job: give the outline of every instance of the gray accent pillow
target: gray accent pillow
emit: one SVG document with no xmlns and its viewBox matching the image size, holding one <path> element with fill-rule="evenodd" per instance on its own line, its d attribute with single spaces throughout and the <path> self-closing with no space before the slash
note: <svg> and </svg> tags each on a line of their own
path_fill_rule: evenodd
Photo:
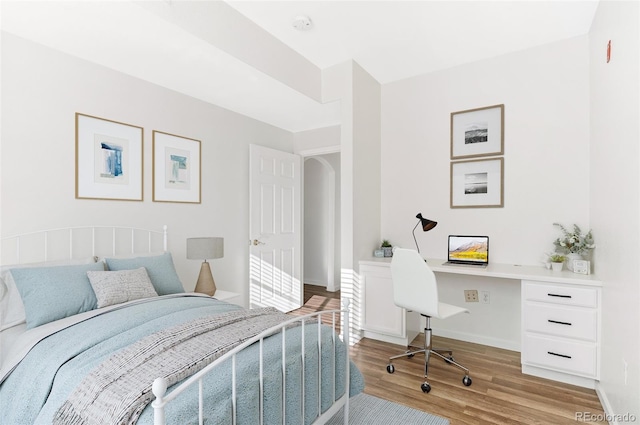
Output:
<svg viewBox="0 0 640 425">
<path fill-rule="evenodd" d="M 26 321 L 28 329 L 56 320 L 91 310 L 96 308 L 97 302 L 94 292 L 87 276 L 87 271 L 95 271 L 104 270 L 104 265 L 100 263 L 93 264 L 50 267 L 22 268 L 12 269 L 10 272 L 23 302 L 26 316 Z"/>
<path fill-rule="evenodd" d="M 158 296 L 144 267 L 132 270 L 110 271 L 88 271 L 87 275 L 97 298 L 97 307 L 100 308 L 133 300 Z"/>
<path fill-rule="evenodd" d="M 109 270 L 114 271 L 136 269 L 140 267 L 144 267 L 158 295 L 165 295 L 185 292 L 181 282 L 178 277 L 170 253 L 166 253 L 156 256 L 147 256 L 123 259 L 119 258 L 106 258 L 105 261 Z"/>
</svg>

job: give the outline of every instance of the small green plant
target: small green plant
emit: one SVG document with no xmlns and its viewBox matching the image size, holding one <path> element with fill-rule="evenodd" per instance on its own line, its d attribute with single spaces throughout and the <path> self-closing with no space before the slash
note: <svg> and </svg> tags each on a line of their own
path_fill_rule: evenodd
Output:
<svg viewBox="0 0 640 425">
<path fill-rule="evenodd" d="M 382 247 L 392 247 L 392 246 L 389 241 L 385 239 L 385 240 L 382 241 L 381 246 Z"/>
<path fill-rule="evenodd" d="M 564 262 L 566 258 L 564 255 L 560 254 L 553 254 L 549 256 L 549 260 L 552 262 L 556 263 L 560 263 Z"/>
</svg>

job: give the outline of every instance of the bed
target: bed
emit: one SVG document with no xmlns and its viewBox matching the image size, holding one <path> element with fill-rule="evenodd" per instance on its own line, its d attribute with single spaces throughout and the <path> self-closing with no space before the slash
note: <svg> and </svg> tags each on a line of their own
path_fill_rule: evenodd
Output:
<svg viewBox="0 0 640 425">
<path fill-rule="evenodd" d="M 294 317 L 270 308 L 248 310 L 202 294 L 184 293 L 167 246 L 167 230 L 157 231 L 131 228 L 94 226 L 38 232 L 2 239 L 2 264 L 13 264 L 0 268 L 0 423 L 23 424 L 89 424 L 93 423 L 182 424 L 323 424 L 344 406 L 344 423 L 348 423 L 348 398 L 363 390 L 363 377 L 348 357 L 348 303 L 343 309 Z M 336 331 L 342 317 L 342 336 Z"/>
</svg>

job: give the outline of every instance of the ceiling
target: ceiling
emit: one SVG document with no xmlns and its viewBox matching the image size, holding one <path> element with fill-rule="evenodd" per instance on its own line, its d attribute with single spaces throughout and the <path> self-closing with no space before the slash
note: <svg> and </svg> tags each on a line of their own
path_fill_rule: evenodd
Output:
<svg viewBox="0 0 640 425">
<path fill-rule="evenodd" d="M 301 55 L 311 68 L 323 69 L 353 59 L 379 82 L 383 84 L 585 34 L 589 31 L 599 1 L 557 1 L 481 1 L 366 1 L 266 1 L 188 2 L 184 0 L 132 1 L 13 1 L 3 0 L 0 4 L 2 30 L 87 60 L 228 109 L 293 132 L 340 124 L 339 104 L 335 102 L 323 104 L 302 93 L 253 62 L 249 56 L 269 54 L 258 50 L 235 56 L 224 43 L 232 39 L 248 41 L 247 36 L 284 44 L 292 53 Z M 227 25 L 225 36 L 205 37 L 206 27 L 225 27 L 226 9 L 245 19 L 247 25 Z M 309 16 L 313 25 L 307 32 L 293 29 L 292 20 L 299 15 Z M 177 6 L 190 4 L 198 7 L 198 15 L 175 17 Z"/>
</svg>

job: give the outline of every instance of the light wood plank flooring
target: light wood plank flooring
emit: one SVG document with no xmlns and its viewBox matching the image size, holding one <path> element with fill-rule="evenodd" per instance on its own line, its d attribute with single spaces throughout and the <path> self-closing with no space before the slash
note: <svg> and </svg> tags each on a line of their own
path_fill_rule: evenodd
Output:
<svg viewBox="0 0 640 425">
<path fill-rule="evenodd" d="M 352 359 L 365 377 L 365 393 L 448 418 L 452 425 L 463 424 L 536 424 L 555 425 L 585 423 L 576 419 L 577 412 L 588 412 L 592 415 L 604 415 L 603 410 L 595 391 L 522 374 L 520 370 L 520 353 L 441 337 L 434 337 L 434 346 L 452 348 L 456 361 L 469 368 L 473 383 L 469 388 L 462 384 L 463 372 L 454 366 L 435 359 L 430 362 L 429 379 L 432 389 L 430 393 L 424 394 L 420 388 L 423 378 L 424 361 L 422 356 L 418 355 L 411 359 L 399 359 L 394 361 L 395 373 L 388 375 L 386 368 L 388 357 L 403 352 L 405 347 L 364 338 L 352 348 Z M 328 292 L 317 286 L 305 285 L 305 306 L 291 313 L 300 314 L 339 307 L 339 292 Z M 413 344 L 421 346 L 422 342 L 420 335 Z M 606 424 L 606 421 L 596 422 L 591 420 L 590 424 Z"/>
</svg>

